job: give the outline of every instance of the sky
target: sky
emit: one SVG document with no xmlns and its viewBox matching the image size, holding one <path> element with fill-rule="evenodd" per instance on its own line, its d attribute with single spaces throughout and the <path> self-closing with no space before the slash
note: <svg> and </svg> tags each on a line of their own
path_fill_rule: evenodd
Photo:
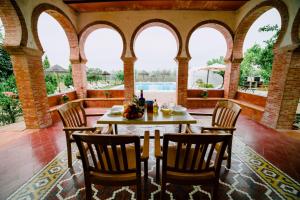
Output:
<svg viewBox="0 0 300 200">
<path fill-rule="evenodd" d="M 140 33 L 136 39 L 134 48 L 137 59 L 135 65 L 137 70 L 144 69 L 154 70 L 157 69 L 171 69 L 176 68 L 177 64 L 174 60 L 177 54 L 178 49 L 176 41 L 171 32 L 164 28 L 160 27 L 149 27 Z M 86 41 L 85 47 L 85 53 L 88 60 L 87 67 L 98 67 L 109 71 L 122 69 L 122 60 L 120 59 L 123 49 L 121 37 L 116 31 L 106 28 L 101 28 L 91 33 Z M 69 44 L 65 32 L 56 20 L 44 12 L 39 18 L 38 23 L 38 34 L 45 53 L 48 57 L 51 65 L 59 64 L 65 68 L 69 66 L 69 57 L 70 53 Z M 206 65 L 207 61 L 212 58 L 216 58 L 220 56 L 225 56 L 227 47 L 225 40 L 221 33 L 214 29 L 208 28 L 199 28 L 191 36 L 189 47 L 192 58 L 189 64 L 190 68 Z M 263 41 L 268 39 L 274 34 L 270 32 L 264 33 L 258 32 L 259 27 L 269 24 L 276 24 L 281 25 L 280 15 L 276 9 L 271 9 L 258 18 L 253 24 L 247 33 L 243 48 L 244 52 L 256 43 L 263 45 Z"/>
</svg>

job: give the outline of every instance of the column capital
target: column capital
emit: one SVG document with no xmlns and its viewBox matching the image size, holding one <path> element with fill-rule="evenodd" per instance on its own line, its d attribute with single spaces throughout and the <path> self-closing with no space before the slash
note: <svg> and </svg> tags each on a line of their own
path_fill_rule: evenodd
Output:
<svg viewBox="0 0 300 200">
<path fill-rule="evenodd" d="M 296 44 L 286 45 L 286 46 L 274 48 L 273 51 L 275 53 L 287 52 L 291 52 L 298 48 L 300 45 L 300 43 L 298 43 Z"/>
<path fill-rule="evenodd" d="M 192 58 L 189 56 L 178 56 L 174 59 L 178 62 L 187 62 Z"/>
<path fill-rule="evenodd" d="M 241 63 L 243 60 L 243 58 L 232 58 L 231 63 Z"/>
<path fill-rule="evenodd" d="M 87 60 L 85 59 L 70 59 L 71 64 L 86 64 Z"/>
<path fill-rule="evenodd" d="M 134 63 L 137 59 L 135 56 L 129 57 L 122 56 L 121 58 L 123 61 L 124 62 L 133 62 Z"/>
<path fill-rule="evenodd" d="M 37 56 L 42 57 L 44 53 L 44 52 L 38 49 L 35 49 L 27 47 L 21 46 L 4 46 L 4 49 L 11 55 L 26 55 Z"/>
</svg>

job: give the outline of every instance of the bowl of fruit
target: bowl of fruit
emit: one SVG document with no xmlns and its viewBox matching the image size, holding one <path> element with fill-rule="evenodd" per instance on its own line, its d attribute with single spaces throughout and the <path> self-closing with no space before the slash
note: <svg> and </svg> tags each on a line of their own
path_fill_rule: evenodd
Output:
<svg viewBox="0 0 300 200">
<path fill-rule="evenodd" d="M 134 119 L 138 119 L 142 118 L 144 113 L 142 109 L 137 104 L 133 103 L 130 103 L 124 106 L 124 108 L 123 117 L 130 120 Z"/>
</svg>

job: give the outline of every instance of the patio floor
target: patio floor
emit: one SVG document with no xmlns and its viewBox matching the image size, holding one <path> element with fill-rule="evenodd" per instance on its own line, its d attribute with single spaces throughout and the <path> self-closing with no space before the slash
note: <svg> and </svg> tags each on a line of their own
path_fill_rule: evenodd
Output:
<svg viewBox="0 0 300 200">
<path fill-rule="evenodd" d="M 15 124 L 0 128 L 0 178 L 0 199 L 5 199 L 22 185 L 36 173 L 50 162 L 57 154 L 65 149 L 65 139 L 61 123 L 57 123 L 50 127 L 42 130 L 25 130 L 24 123 Z M 249 119 L 245 116 L 241 115 L 237 123 L 237 130 L 235 134 L 239 139 L 277 167 L 299 182 L 300 180 L 300 131 L 279 132 L 265 127 Z M 208 118 L 199 118 L 200 122 L 204 125 L 209 123 Z M 100 112 L 95 109 L 89 109 L 89 112 Z M 90 123 L 94 123 L 97 118 L 91 118 Z M 211 109 L 203 109 L 204 112 L 211 112 Z M 194 127 L 195 131 L 198 128 Z"/>
</svg>

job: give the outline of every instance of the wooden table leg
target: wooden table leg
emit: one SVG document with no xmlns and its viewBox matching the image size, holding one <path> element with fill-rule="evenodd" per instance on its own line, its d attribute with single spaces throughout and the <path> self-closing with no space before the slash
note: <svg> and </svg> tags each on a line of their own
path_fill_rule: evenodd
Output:
<svg viewBox="0 0 300 200">
<path fill-rule="evenodd" d="M 191 124 L 186 124 L 186 126 L 185 133 L 189 134 L 193 132 L 192 131 L 190 125 Z"/>
<path fill-rule="evenodd" d="M 116 135 L 118 135 L 118 129 L 117 124 L 114 124 L 115 134 Z"/>
<path fill-rule="evenodd" d="M 179 129 L 178 133 L 181 133 L 182 131 L 182 124 L 179 124 Z"/>
</svg>

